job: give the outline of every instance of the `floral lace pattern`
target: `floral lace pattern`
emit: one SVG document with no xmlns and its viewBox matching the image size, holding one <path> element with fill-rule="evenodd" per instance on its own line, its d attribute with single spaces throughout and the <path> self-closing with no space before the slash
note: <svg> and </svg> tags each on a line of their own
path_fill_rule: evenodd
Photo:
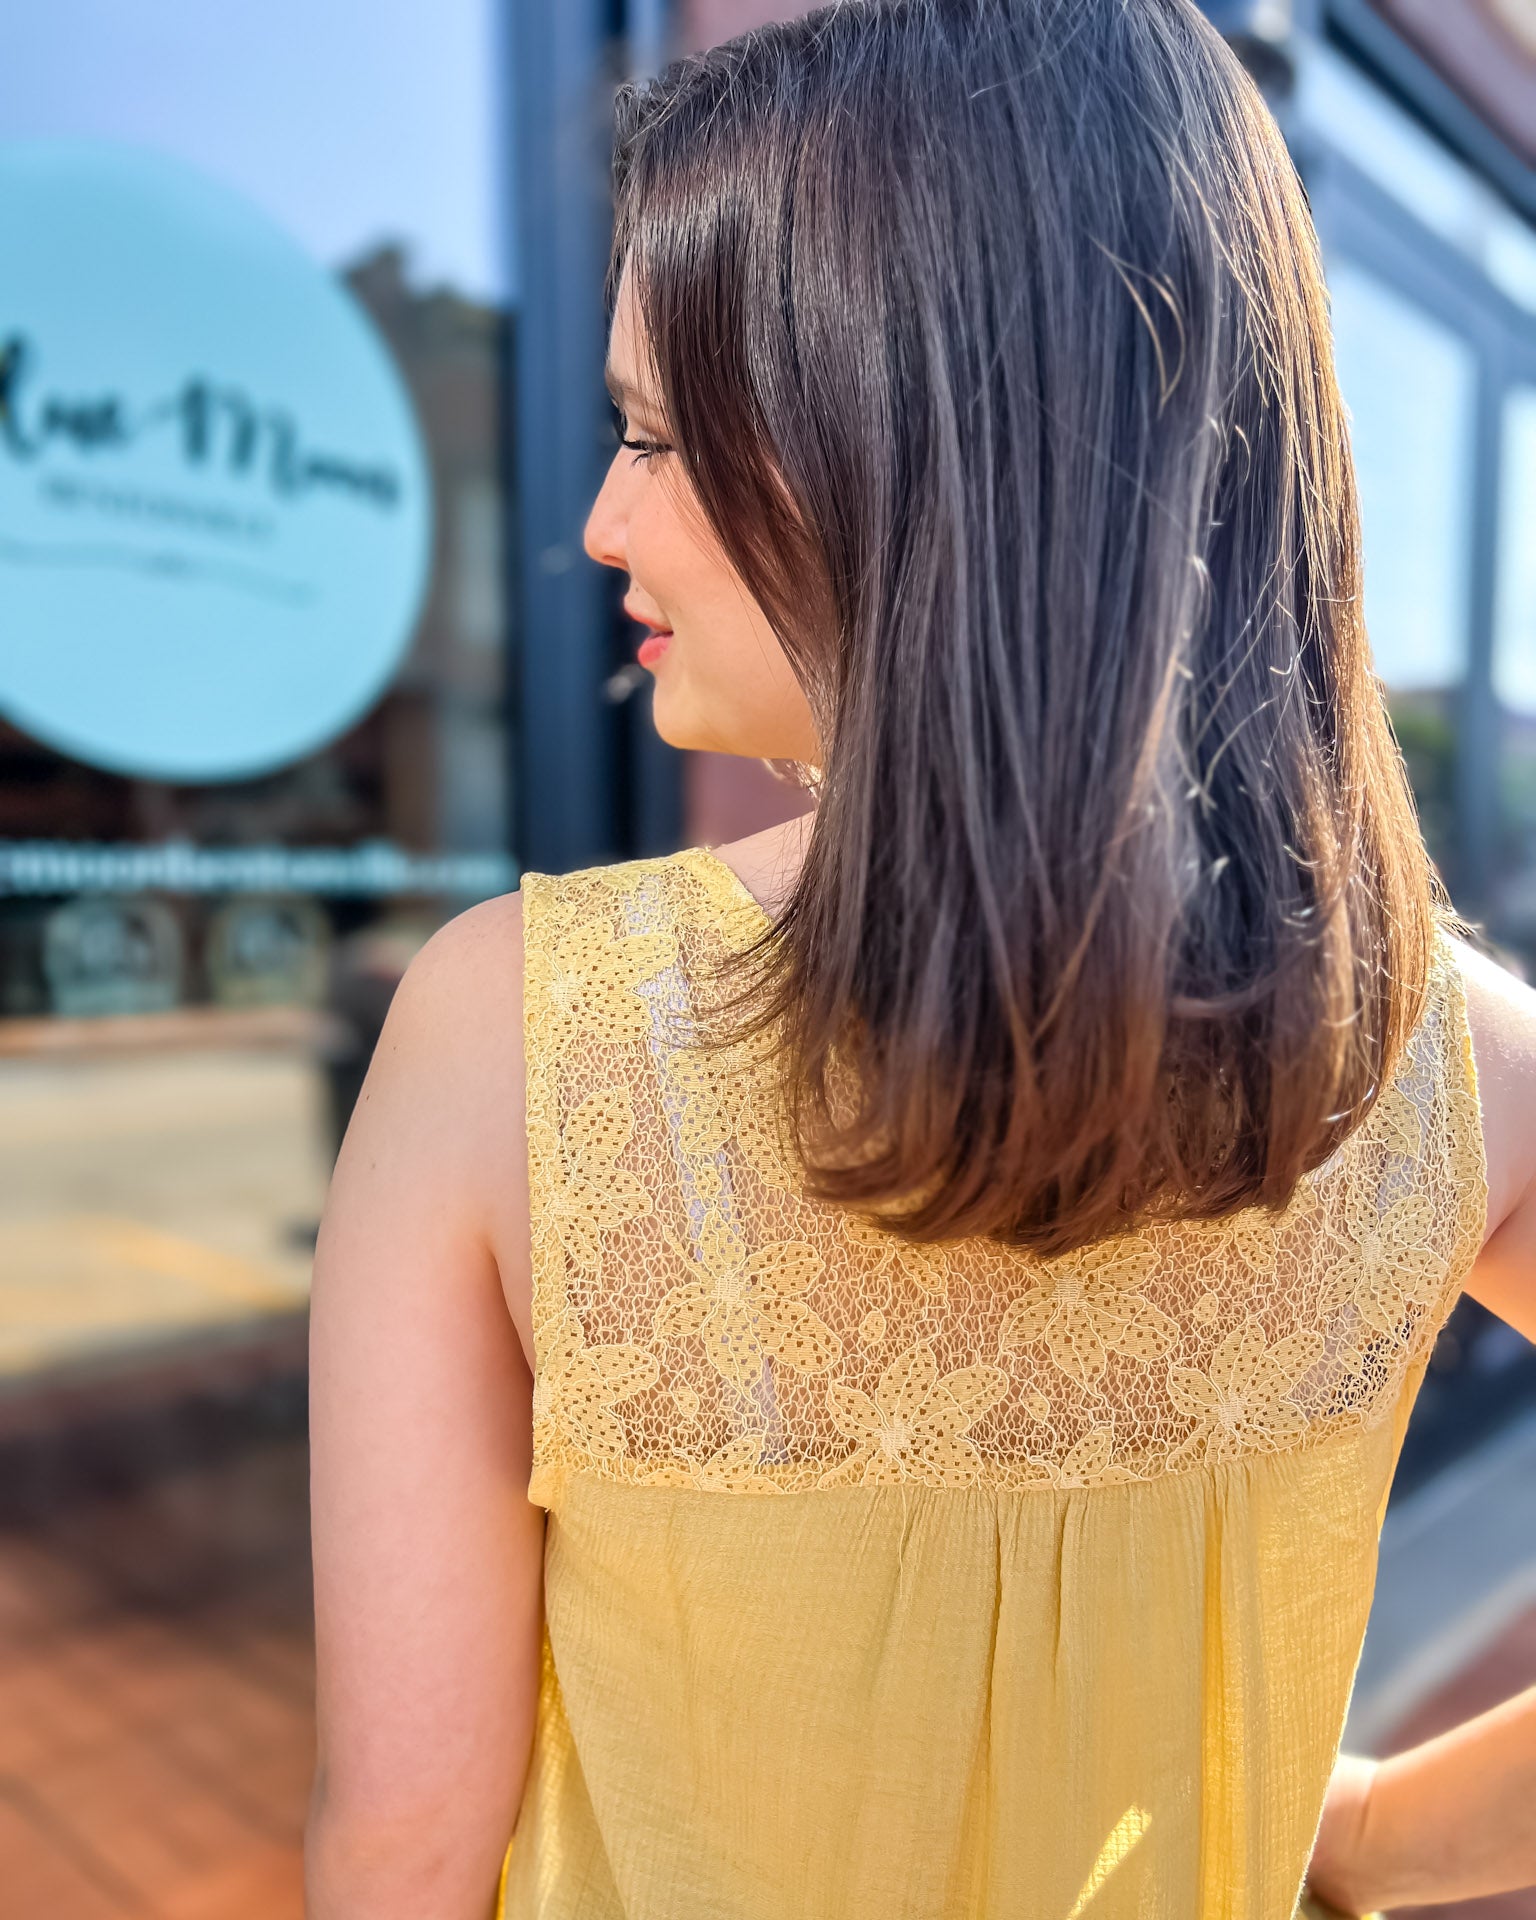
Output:
<svg viewBox="0 0 1536 1920">
<path fill-rule="evenodd" d="M 1423 1363 L 1480 1244 L 1487 1202 L 1481 1128 L 1458 966 L 1446 941 L 1438 950 L 1427 1011 L 1394 1080 L 1368 1118 L 1276 1217 L 1255 1209 L 1215 1223 L 1162 1222 L 1049 1262 L 978 1239 L 916 1248 L 799 1192 L 764 1044 L 711 1060 L 688 1043 L 716 955 L 756 939 L 765 915 L 731 870 L 706 848 L 560 875 L 524 874 L 525 1022 L 536 1354 L 533 1498 L 548 1501 L 564 1472 L 739 1494 L 893 1484 L 1075 1488 L 1138 1480 L 1292 1446 L 1387 1418 Z"/>
</svg>

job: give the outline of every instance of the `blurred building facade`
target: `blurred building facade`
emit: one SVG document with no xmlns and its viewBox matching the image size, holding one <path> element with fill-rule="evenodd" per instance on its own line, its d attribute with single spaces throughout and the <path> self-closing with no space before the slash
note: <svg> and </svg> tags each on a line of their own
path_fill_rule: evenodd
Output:
<svg viewBox="0 0 1536 1920">
<path fill-rule="evenodd" d="M 508 11 L 498 0 L 455 0 L 426 11 L 406 0 L 212 13 L 188 0 L 149 0 L 129 16 L 99 0 L 68 0 L 18 27 L 0 109 L 0 157 L 54 148 L 156 158 L 242 205 L 344 294 L 399 384 L 423 453 L 431 503 L 425 584 L 404 646 L 382 688 L 331 738 L 252 777 L 188 780 L 119 771 L 31 731 L 7 710 L 0 670 L 0 1369 L 0 1406 L 199 1341 L 226 1349 L 303 1311 L 313 1233 L 333 1154 L 398 975 L 433 929 L 464 906 L 516 885 L 516 651 L 513 645 L 516 239 L 507 175 L 514 88 L 507 71 Z M 27 286 L 13 276 L 0 300 L 0 341 L 29 324 Z M 120 334 L 152 329 L 129 291 L 93 324 Z M 225 337 L 200 319 L 191 350 L 216 375 Z M 0 566 L 0 633 L 21 571 L 14 541 Z"/>
<path fill-rule="evenodd" d="M 581 525 L 613 445 L 602 382 L 608 102 L 615 79 L 755 24 L 805 10 L 790 0 L 471 0 L 303 10 L 292 0 L 243 18 L 172 0 L 123 11 L 102 0 L 59 0 L 16 36 L 0 140 L 103 139 L 150 144 L 261 202 L 358 303 L 405 386 L 426 453 L 435 503 L 427 588 L 408 648 L 382 694 L 335 739 L 255 778 L 197 783 L 131 776 L 84 763 L 0 716 L 0 1056 L 54 1100 L 46 1063 L 101 1060 L 151 1076 L 199 1048 L 231 1063 L 275 1047 L 321 1073 L 306 1181 L 247 1201 L 271 1226 L 268 1256 L 246 1229 L 238 1257 L 294 1267 L 289 1242 L 320 1188 L 395 977 L 433 928 L 470 902 L 515 886 L 518 874 L 732 838 L 800 810 L 804 797 L 754 761 L 676 752 L 656 738 L 619 579 L 582 558 Z M 1368 625 L 1431 845 L 1459 907 L 1521 964 L 1536 961 L 1536 4 L 1523 0 L 1210 0 L 1209 10 L 1266 88 L 1302 170 L 1327 255 L 1340 375 L 1353 421 L 1366 539 Z M 0 1274 L 67 1200 L 78 1227 L 108 1183 L 82 1132 L 59 1121 L 77 1157 L 55 1183 L 0 1201 Z M 1495 1326 L 1458 1325 L 1447 1346 L 1501 1365 L 1521 1359 Z M 154 1225 L 195 1243 L 195 1194 Z M 122 855 L 163 855 L 146 881 Z M 12 1126 L 31 1127 L 18 1090 Z"/>
<path fill-rule="evenodd" d="M 331 942 L 390 909 L 402 908 L 425 930 L 440 914 L 438 902 L 477 897 L 516 884 L 510 844 L 506 542 L 508 538 L 502 409 L 513 322 L 511 313 L 443 286 L 414 286 L 406 246 L 391 241 L 342 266 L 339 276 L 377 328 L 406 384 L 429 454 L 436 508 L 427 594 L 408 650 L 383 697 L 355 724 L 317 751 L 255 779 L 219 784 L 183 784 L 125 775 L 80 762 L 0 719 L 0 846 L 12 854 L 0 903 L 0 1020 L 94 1011 L 150 1015 L 189 1005 L 236 1006 L 318 998 Z M 166 939 L 142 938 L 143 906 L 118 884 L 94 888 L 94 960 L 64 974 L 54 961 L 80 897 L 66 883 L 92 849 L 167 842 L 205 849 L 393 849 L 404 855 L 447 856 L 447 887 L 413 888 L 409 875 L 371 883 L 362 873 L 336 892 L 278 890 L 256 883 L 248 895 L 154 887 L 150 895 L 170 916 Z"/>
<path fill-rule="evenodd" d="M 258 205 L 356 303 L 410 398 L 435 501 L 421 610 L 388 685 L 332 739 L 254 777 L 191 782 L 107 770 L 6 718 L 7 572 L 0 561 L 0 1568 L 13 1699 L 2 1884 L 27 1913 L 301 1914 L 298 1848 L 312 1761 L 304 1477 L 305 1313 L 315 1227 L 335 1151 L 400 972 L 437 925 L 520 874 L 734 838 L 799 810 L 804 800 L 755 761 L 676 752 L 656 739 L 619 580 L 581 559 L 581 524 L 613 445 L 602 381 L 607 118 L 613 80 L 804 6 L 787 0 L 274 0 L 257 10 L 178 0 L 53 0 L 8 22 L 0 165 L 12 142 L 108 140 L 157 150 Z M 1328 257 L 1341 378 L 1355 420 L 1373 641 L 1430 840 L 1459 906 L 1529 967 L 1536 953 L 1536 0 L 1209 0 L 1273 100 L 1303 172 Z M 1382 1590 L 1414 1604 L 1373 1626 L 1359 1703 L 1374 1743 L 1492 1631 L 1485 1598 L 1497 1579 L 1507 1615 L 1534 1593 L 1511 1506 L 1475 1448 L 1536 1386 L 1526 1343 L 1465 1300 L 1444 1332 L 1409 1432 L 1389 1523 Z M 1480 1498 L 1429 1477 L 1468 1453 Z M 0 281 L 0 352 L 19 317 Z M 1450 1633 L 1451 1657 L 1426 1664 L 1421 1643 Z M 1522 1468 L 1536 1439 L 1509 1425 Z M 1524 1653 L 1494 1694 L 1527 1678 Z"/>
</svg>

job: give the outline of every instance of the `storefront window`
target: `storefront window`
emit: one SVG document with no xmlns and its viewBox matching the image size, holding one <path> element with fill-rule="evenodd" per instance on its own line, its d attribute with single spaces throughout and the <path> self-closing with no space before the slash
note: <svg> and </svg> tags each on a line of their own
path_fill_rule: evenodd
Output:
<svg viewBox="0 0 1536 1920">
<path fill-rule="evenodd" d="M 1476 365 L 1469 345 L 1374 275 L 1350 259 L 1336 259 L 1329 272 L 1337 369 L 1349 415 L 1360 497 L 1365 559 L 1365 612 L 1378 672 L 1387 690 L 1393 721 L 1414 781 L 1427 839 L 1443 867 L 1451 860 L 1455 844 L 1456 697 L 1467 672 L 1471 494 Z"/>
<path fill-rule="evenodd" d="M 511 887 L 505 449 L 511 322 L 501 9 L 494 0 L 358 0 L 214 8 L 195 0 L 59 0 L 9 23 L 0 118 L 0 227 L 30 236 L 25 266 L 9 252 L 0 297 L 0 626 L 13 641 L 0 672 L 0 1127 L 13 1173 L 0 1200 L 0 1270 L 22 1286 L 0 1298 L 0 1373 L 70 1363 L 95 1351 L 301 1303 L 330 1161 L 398 974 L 434 928 L 464 905 Z M 165 192 L 153 233 L 99 223 L 112 244 L 86 247 L 92 168 L 107 192 Z M 82 213 L 53 246 L 28 197 L 68 175 Z M 222 717 L 229 753 L 190 688 L 212 657 L 242 689 Z M 155 265 L 173 227 L 192 262 L 206 240 L 201 305 Z M 169 638 L 148 612 L 153 594 L 178 618 L 199 593 L 203 617 Z M 160 648 L 139 707 L 132 648 Z M 369 545 L 349 562 L 337 543 L 370 516 Z M 228 256 L 245 276 L 220 306 L 217 262 Z M 122 677 L 83 719 L 94 669 Z M 187 647 L 186 685 L 165 671 L 171 639 Z M 374 664 L 340 685 L 340 661 L 361 648 Z M 358 390 L 341 401 L 321 346 Z M 308 640 L 296 663 L 289 620 L 304 618 Z M 292 320 L 301 296 L 319 317 L 313 330 Z M 315 517 L 288 537 L 301 494 Z"/>
<path fill-rule="evenodd" d="M 1495 915 L 1499 936 L 1536 959 L 1536 536 L 1536 386 L 1516 387 L 1505 403 L 1502 454 L 1500 564 L 1495 603 L 1493 677 L 1501 724 L 1500 813 Z"/>
<path fill-rule="evenodd" d="M 336 923 L 363 921 L 383 901 L 450 902 L 509 885 L 501 401 L 509 346 L 495 7 L 491 0 L 459 0 L 424 11 L 404 0 L 312 10 L 287 0 L 253 11 L 157 0 L 126 10 L 99 0 L 63 0 L 19 24 L 10 39 L 0 141 L 10 153 L 33 141 L 102 142 L 175 160 L 194 178 L 235 194 L 343 284 L 400 377 L 428 459 L 432 520 L 428 578 L 406 652 L 377 698 L 320 748 L 236 780 L 126 778 L 20 726 L 7 726 L 0 839 L 11 851 L 0 886 L 41 899 L 50 876 L 96 891 L 85 850 L 95 844 L 187 841 L 195 848 L 327 848 L 339 886 L 329 887 L 321 864 L 268 859 L 283 892 L 334 900 Z M 206 913 L 218 889 L 186 861 L 184 881 L 157 890 L 175 899 L 185 949 L 180 1001 L 219 997 L 202 961 Z M 0 1016 L 49 1012 L 46 983 L 14 962 L 0 976 Z M 46 384 L 45 342 L 32 344 L 39 388 Z M 245 892 L 255 870 L 225 862 Z M 218 340 L 196 343 L 216 371 Z M 375 842 L 372 861 L 344 858 Z"/>
</svg>

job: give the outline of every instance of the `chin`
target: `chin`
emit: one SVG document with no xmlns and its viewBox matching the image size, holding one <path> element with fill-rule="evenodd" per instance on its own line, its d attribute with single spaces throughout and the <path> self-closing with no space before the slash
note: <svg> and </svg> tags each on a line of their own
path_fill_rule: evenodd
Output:
<svg viewBox="0 0 1536 1920">
<path fill-rule="evenodd" d="M 774 759 L 793 760 L 805 757 L 802 743 L 783 738 L 766 737 L 748 730 L 736 735 L 718 725 L 710 726 L 690 700 L 678 697 L 678 692 L 659 679 L 653 688 L 651 712 L 654 729 L 660 739 L 676 749 L 698 751 L 758 760 Z"/>
<path fill-rule="evenodd" d="M 690 723 L 686 710 L 679 712 L 657 684 L 653 691 L 652 704 L 652 718 L 655 731 L 661 740 L 672 747 L 683 750 L 697 750 L 706 748 L 707 743 L 700 735 L 700 728 Z"/>
</svg>

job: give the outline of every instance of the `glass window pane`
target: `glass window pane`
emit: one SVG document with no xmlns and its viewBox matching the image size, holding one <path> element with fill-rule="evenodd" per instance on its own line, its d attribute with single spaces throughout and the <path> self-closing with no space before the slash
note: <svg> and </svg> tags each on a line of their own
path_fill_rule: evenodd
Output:
<svg viewBox="0 0 1536 1920">
<path fill-rule="evenodd" d="M 1365 619 L 1433 858 L 1450 880 L 1455 856 L 1455 698 L 1466 671 L 1477 362 L 1470 345 L 1354 260 L 1331 262 L 1332 330 L 1338 377 L 1350 416 L 1365 553 Z"/>
<path fill-rule="evenodd" d="M 1478 263 L 1510 298 L 1536 312 L 1536 248 L 1527 225 L 1499 194 L 1366 76 L 1354 61 L 1310 36 L 1299 47 L 1295 114 L 1311 137 L 1337 149 L 1426 226 Z"/>
<path fill-rule="evenodd" d="M 1366 612 L 1379 672 L 1392 689 L 1444 688 L 1463 677 L 1467 647 L 1468 515 L 1476 370 L 1471 346 L 1354 262 L 1339 261 L 1330 273 L 1335 347 L 1340 382 L 1351 419 L 1366 549 Z"/>
<path fill-rule="evenodd" d="M 1517 387 L 1507 399 L 1504 414 L 1501 471 L 1500 554 L 1495 606 L 1493 677 L 1501 724 L 1500 795 L 1501 815 L 1497 863 L 1495 915 L 1500 936 L 1536 959 L 1536 386 Z"/>
<path fill-rule="evenodd" d="M 245 778 L 223 761 L 193 776 L 147 757 L 143 776 L 92 763 L 81 742 L 45 738 L 0 704 L 0 1140 L 23 1175 L 0 1195 L 0 1272 L 29 1276 L 25 1338 L 0 1312 L 0 1377 L 302 1304 L 324 1182 L 394 984 L 415 950 L 452 911 L 511 886 L 503 415 L 511 336 L 501 0 L 266 0 L 259 8 L 183 0 L 54 0 L 9 20 L 0 104 L 0 154 L 20 166 L 28 142 L 92 143 L 121 178 L 137 150 L 205 196 L 210 247 L 242 213 L 320 301 L 339 283 L 362 339 L 399 380 L 430 471 L 429 577 L 403 651 L 336 721 Z M 247 314 L 255 336 L 290 340 L 294 387 L 253 388 L 269 419 L 300 419 L 322 451 L 350 451 L 303 378 L 314 357 L 314 329 L 276 321 L 275 270 L 253 267 L 251 298 L 223 311 L 152 301 L 126 270 L 79 347 L 28 314 L 33 285 L 8 272 L 0 332 L 35 331 L 36 392 L 122 390 L 132 404 L 163 404 L 194 376 L 228 383 Z M 317 591 L 313 658 L 326 666 L 351 637 L 337 600 Z M 175 468 L 158 494 L 189 518 L 213 480 Z M 114 338 L 143 339 L 145 377 L 99 373 Z M 0 544 L 0 633 L 21 592 L 21 564 Z M 202 637 L 233 659 L 239 640 L 218 603 Z M 134 659 L 109 611 L 91 631 Z M 32 279 L 51 285 L 54 254 L 43 245 Z M 183 358 L 158 345 L 179 326 Z M 85 251 L 63 230 L 59 258 Z"/>
<path fill-rule="evenodd" d="M 1387 689 L 1395 726 L 1413 777 L 1427 838 L 1438 861 L 1446 867 L 1454 846 L 1455 698 L 1465 676 L 1468 652 L 1470 515 L 1477 366 L 1471 345 L 1355 261 L 1342 258 L 1332 262 L 1329 274 L 1337 371 L 1350 418 L 1363 524 L 1365 613 L 1378 672 Z"/>
</svg>

